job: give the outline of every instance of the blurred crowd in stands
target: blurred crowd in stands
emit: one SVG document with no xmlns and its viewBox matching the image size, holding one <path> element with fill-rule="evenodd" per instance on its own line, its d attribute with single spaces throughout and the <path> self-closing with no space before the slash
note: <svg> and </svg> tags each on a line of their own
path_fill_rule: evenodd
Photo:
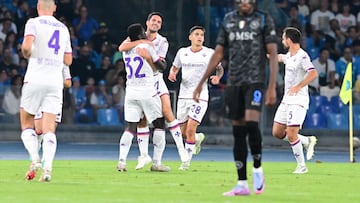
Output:
<svg viewBox="0 0 360 203">
<path fill-rule="evenodd" d="M 71 36 L 74 61 L 70 68 L 72 77 L 73 86 L 69 89 L 64 90 L 64 100 L 63 123 L 96 123 L 100 120 L 116 121 L 123 124 L 123 109 L 125 90 L 125 68 L 121 53 L 117 51 L 118 43 L 124 39 L 116 39 L 109 34 L 109 28 L 106 22 L 98 22 L 89 11 L 86 2 L 82 0 L 58 0 L 56 17 L 68 26 Z M 284 24 L 278 26 L 278 34 L 282 34 L 282 29 L 286 26 L 294 26 L 299 28 L 304 35 L 302 46 L 309 54 L 319 74 L 319 78 L 311 84 L 310 94 L 324 96 L 330 101 L 332 97 L 338 96 L 348 62 L 353 62 L 353 99 L 355 104 L 360 105 L 360 0 L 274 0 L 273 3 L 280 12 L 287 16 Z M 36 0 L 0 0 L 0 122 L 18 122 L 19 102 L 21 92 L 22 78 L 26 71 L 27 61 L 22 55 L 20 49 L 23 37 L 24 26 L 28 18 L 36 16 Z M 226 73 L 221 81 L 222 85 L 210 88 L 210 99 L 207 120 L 208 124 L 221 126 L 226 124 L 222 116 L 223 108 L 223 89 L 226 84 Z M 210 15 L 210 44 L 214 44 L 223 16 L 234 8 L 234 0 L 211 0 L 209 9 Z M 197 16 L 198 14 L 197 24 L 204 25 L 206 21 L 206 0 L 198 0 Z M 278 83 L 279 87 L 279 102 L 282 94 L 283 76 L 283 68 L 280 68 Z M 281 43 L 281 36 L 279 36 L 279 51 L 284 53 Z M 258 3 L 266 4 L 270 1 L 258 0 Z M 223 65 L 226 70 L 226 61 L 223 61 Z M 285 19 L 278 19 L 274 21 L 279 22 Z"/>
</svg>

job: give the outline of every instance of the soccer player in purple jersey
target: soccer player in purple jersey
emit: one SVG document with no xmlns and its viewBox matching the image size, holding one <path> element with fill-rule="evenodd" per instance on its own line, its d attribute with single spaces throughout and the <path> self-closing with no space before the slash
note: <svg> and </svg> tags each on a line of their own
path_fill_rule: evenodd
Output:
<svg viewBox="0 0 360 203">
<path fill-rule="evenodd" d="M 234 143 L 233 153 L 238 177 L 237 185 L 230 191 L 223 193 L 224 196 L 246 195 L 250 194 L 247 178 L 247 167 L 248 145 L 249 145 L 253 159 L 253 186 L 255 194 L 261 194 L 264 189 L 264 174 L 261 166 L 262 150 L 262 136 L 259 127 L 259 121 L 264 97 L 266 105 L 274 105 L 276 102 L 276 79 L 278 72 L 277 47 L 277 38 L 273 19 L 267 14 L 255 8 L 256 0 L 235 0 L 237 9 L 226 14 L 223 20 L 216 43 L 215 52 L 211 58 L 207 69 L 194 92 L 193 97 L 198 102 L 203 83 L 213 72 L 224 56 L 225 50 L 229 51 L 229 66 L 227 84 L 225 92 L 225 108 L 227 116 L 232 120 Z M 269 55 L 269 61 L 270 73 L 268 86 L 265 95 L 265 91 L 267 52 Z"/>
</svg>

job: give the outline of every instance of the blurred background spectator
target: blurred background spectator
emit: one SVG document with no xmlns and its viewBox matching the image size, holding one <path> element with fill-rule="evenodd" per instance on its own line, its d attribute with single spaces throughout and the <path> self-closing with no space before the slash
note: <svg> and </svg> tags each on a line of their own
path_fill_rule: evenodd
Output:
<svg viewBox="0 0 360 203">
<path fill-rule="evenodd" d="M 316 59 L 313 62 L 314 65 L 319 74 L 318 78 L 311 83 L 311 86 L 315 87 L 319 92 L 320 95 L 325 96 L 326 96 L 329 101 L 332 96 L 339 95 L 340 90 L 339 85 L 338 87 L 336 83 L 335 72 L 336 74 L 335 64 L 333 60 L 329 58 L 330 54 L 329 50 L 325 48 L 323 48 L 320 52 L 320 56 Z"/>
<path fill-rule="evenodd" d="M 5 92 L 2 105 L 2 109 L 4 110 L 6 119 L 3 121 L 10 123 L 19 123 L 20 119 L 19 114 L 20 116 L 20 101 L 23 78 L 21 75 L 15 75 L 15 76 L 11 78 L 11 83 L 10 85 Z"/>
<path fill-rule="evenodd" d="M 112 105 L 112 97 L 111 92 L 107 90 L 106 86 L 106 82 L 104 80 L 100 80 L 102 81 L 99 81 L 98 85 L 95 90 L 91 95 L 90 100 L 91 107 L 92 107 L 95 118 L 97 117 L 97 111 L 100 109 L 106 109 L 111 107 Z"/>
</svg>

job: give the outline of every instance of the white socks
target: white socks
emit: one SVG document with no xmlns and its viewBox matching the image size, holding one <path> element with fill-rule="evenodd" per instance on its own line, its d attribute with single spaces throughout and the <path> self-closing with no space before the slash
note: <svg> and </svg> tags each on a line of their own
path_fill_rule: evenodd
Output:
<svg viewBox="0 0 360 203">
<path fill-rule="evenodd" d="M 44 134 L 43 138 L 43 142 L 42 146 L 43 148 L 43 167 L 45 170 L 49 170 L 52 171 L 52 167 L 57 147 L 57 142 L 56 135 L 53 133 L 49 133 L 51 132 Z"/>
<path fill-rule="evenodd" d="M 165 130 L 163 129 L 154 129 L 153 136 L 154 153 L 153 154 L 153 163 L 156 165 L 161 165 L 162 156 L 165 148 L 166 143 L 165 134 Z"/>
<path fill-rule="evenodd" d="M 40 157 L 38 151 L 38 141 L 36 131 L 35 133 L 34 129 L 24 129 L 21 134 L 21 138 L 25 147 L 29 154 L 33 163 L 40 162 Z"/>
<path fill-rule="evenodd" d="M 297 134 L 298 138 L 299 138 L 301 143 L 305 146 L 308 146 L 309 144 L 309 137 L 299 134 Z M 289 141 L 288 139 L 288 135 L 287 135 L 281 140 L 288 141 Z"/>
<path fill-rule="evenodd" d="M 145 127 L 143 128 L 137 128 L 137 140 L 140 153 L 141 157 L 142 156 L 148 155 L 148 151 L 149 141 L 150 132 L 149 127 Z"/>
<path fill-rule="evenodd" d="M 301 142 L 300 143 L 300 139 L 296 140 L 295 142 L 291 143 L 290 142 L 293 152 L 293 153 L 298 165 L 305 166 L 305 162 L 303 150 L 303 146 Z"/>
<path fill-rule="evenodd" d="M 181 131 L 180 126 L 177 120 L 175 118 L 175 120 L 169 123 L 167 123 L 167 125 L 172 136 L 174 140 L 177 147 L 180 158 L 182 162 L 184 162 L 188 160 L 188 155 L 187 157 L 185 152 L 184 154 L 185 149 L 182 135 Z"/>
<path fill-rule="evenodd" d="M 119 145 L 119 162 L 126 164 L 126 160 L 131 146 L 134 135 L 130 132 L 128 131 L 124 131 L 120 140 Z"/>
<path fill-rule="evenodd" d="M 299 138 L 301 142 L 304 146 L 308 146 L 309 144 L 309 137 L 301 135 L 302 134 L 298 134 L 298 138 Z"/>
<path fill-rule="evenodd" d="M 195 149 L 195 143 L 187 143 L 186 141 L 185 146 L 185 150 L 187 151 L 188 157 L 188 161 L 190 162 L 192 158 L 193 154 L 193 152 Z"/>
</svg>

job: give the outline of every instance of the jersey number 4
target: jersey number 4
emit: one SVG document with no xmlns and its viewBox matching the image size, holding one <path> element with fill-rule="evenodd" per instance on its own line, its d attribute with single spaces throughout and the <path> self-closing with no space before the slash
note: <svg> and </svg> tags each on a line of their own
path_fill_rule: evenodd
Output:
<svg viewBox="0 0 360 203">
<path fill-rule="evenodd" d="M 51 37 L 50 38 L 48 42 L 48 47 L 54 49 L 54 54 L 58 55 L 56 54 L 58 54 L 58 50 L 60 49 L 60 43 L 59 45 L 60 38 L 59 40 L 60 35 L 60 31 L 59 30 L 55 30 Z"/>
</svg>

